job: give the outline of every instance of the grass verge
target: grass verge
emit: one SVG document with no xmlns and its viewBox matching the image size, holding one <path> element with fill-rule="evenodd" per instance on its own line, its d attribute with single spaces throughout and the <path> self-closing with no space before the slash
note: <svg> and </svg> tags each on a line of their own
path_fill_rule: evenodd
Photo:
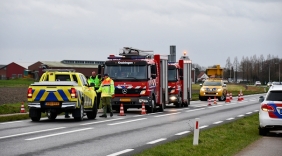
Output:
<svg viewBox="0 0 282 156">
<path fill-rule="evenodd" d="M 36 81 L 34 79 L 22 78 L 23 79 L 18 79 L 4 80 L 0 80 L 0 87 L 21 87 L 28 86 Z"/>
<path fill-rule="evenodd" d="M 258 113 L 239 119 L 235 121 L 205 130 L 200 130 L 199 145 L 195 146 L 193 144 L 193 133 L 186 136 L 181 139 L 177 140 L 164 144 L 156 146 L 150 149 L 146 150 L 141 153 L 135 156 L 168 156 L 172 155 L 177 156 L 183 156 L 187 155 L 200 156 L 206 155 L 213 156 L 218 156 L 222 155 L 229 156 L 236 154 L 243 149 L 248 145 L 262 137 L 258 135 Z"/>
</svg>

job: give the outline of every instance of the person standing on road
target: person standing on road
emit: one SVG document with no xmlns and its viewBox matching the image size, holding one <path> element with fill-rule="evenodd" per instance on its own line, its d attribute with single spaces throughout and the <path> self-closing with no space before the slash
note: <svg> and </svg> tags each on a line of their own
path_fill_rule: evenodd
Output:
<svg viewBox="0 0 282 156">
<path fill-rule="evenodd" d="M 94 83 L 95 86 L 94 87 L 95 90 L 97 95 L 97 103 L 99 109 L 100 107 L 100 105 L 101 93 L 98 93 L 97 91 L 99 88 L 101 84 L 102 80 L 101 76 L 100 74 L 96 75 L 95 71 L 93 71 L 91 76 L 89 77 L 88 82 L 89 84 Z"/>
<path fill-rule="evenodd" d="M 104 79 L 99 88 L 97 91 L 97 92 L 101 92 L 101 103 L 103 107 L 103 115 L 102 115 L 98 117 L 103 117 L 107 118 L 107 109 L 108 107 L 110 111 L 110 115 L 112 118 L 113 114 L 112 111 L 111 100 L 114 94 L 115 89 L 114 85 L 114 81 L 110 78 L 108 74 L 104 74 Z"/>
</svg>

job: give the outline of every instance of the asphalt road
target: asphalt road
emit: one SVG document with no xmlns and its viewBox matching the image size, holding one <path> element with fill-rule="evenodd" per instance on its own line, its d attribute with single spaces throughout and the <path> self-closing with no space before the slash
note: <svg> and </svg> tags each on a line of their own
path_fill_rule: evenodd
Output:
<svg viewBox="0 0 282 156">
<path fill-rule="evenodd" d="M 208 128 L 234 120 L 258 112 L 258 99 L 259 95 L 253 95 L 251 96 L 245 96 L 245 101 L 239 102 L 234 98 L 231 103 L 219 102 L 217 105 L 207 106 L 207 102 L 197 101 L 193 101 L 188 108 L 181 108 L 177 109 L 173 107 L 169 107 L 163 112 L 141 115 L 141 109 L 129 109 L 125 116 L 118 116 L 119 113 L 115 113 L 113 117 L 103 118 L 98 117 L 94 120 L 89 120 L 85 117 L 85 121 L 76 122 L 72 119 L 65 119 L 60 115 L 55 121 L 50 121 L 43 117 L 40 122 L 32 122 L 29 120 L 25 120 L 3 123 L 0 124 L 0 147 L 1 155 L 9 156 L 10 155 L 58 155 L 62 156 L 79 155 L 91 156 L 120 155 L 131 155 L 161 143 L 164 143 L 190 134 L 193 128 L 195 118 L 200 118 L 199 123 L 200 129 Z M 100 112 L 98 116 L 102 114 Z"/>
</svg>

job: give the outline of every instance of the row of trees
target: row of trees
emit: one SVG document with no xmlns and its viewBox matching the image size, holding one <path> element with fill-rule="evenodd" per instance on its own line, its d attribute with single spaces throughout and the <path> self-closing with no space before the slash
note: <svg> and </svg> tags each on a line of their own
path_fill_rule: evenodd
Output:
<svg viewBox="0 0 282 156">
<path fill-rule="evenodd" d="M 237 56 L 233 59 L 233 64 L 229 57 L 227 58 L 224 72 L 224 76 L 225 78 L 229 78 L 236 82 L 238 81 L 236 80 L 241 80 L 246 81 L 252 83 L 256 81 L 261 81 L 261 83 L 265 83 L 275 81 L 281 81 L 280 76 L 281 78 L 282 64 L 282 59 L 279 59 L 278 56 L 275 57 L 275 56 L 268 54 L 266 60 L 263 55 L 258 56 L 254 55 L 251 57 L 244 57 L 244 55 L 239 63 Z"/>
</svg>

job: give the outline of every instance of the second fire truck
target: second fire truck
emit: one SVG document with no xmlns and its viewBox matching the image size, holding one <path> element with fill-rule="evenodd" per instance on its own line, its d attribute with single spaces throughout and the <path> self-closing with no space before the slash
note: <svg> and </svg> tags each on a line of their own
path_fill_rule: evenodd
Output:
<svg viewBox="0 0 282 156">
<path fill-rule="evenodd" d="M 128 47 L 124 47 L 120 52 L 118 56 L 114 55 L 110 55 L 104 65 L 100 65 L 98 69 L 99 74 L 107 73 L 114 80 L 115 90 L 115 94 L 111 101 L 112 107 L 115 111 L 120 111 L 120 105 L 123 104 L 124 111 L 127 111 L 128 108 L 141 108 L 144 103 L 146 110 L 150 113 L 157 111 L 163 111 L 166 106 L 168 102 L 168 83 L 167 78 L 168 56 L 166 55 L 153 54 L 153 51 L 147 51 L 141 50 L 134 48 Z"/>
<path fill-rule="evenodd" d="M 191 69 L 192 62 L 186 54 L 185 52 L 184 55 L 177 61 L 179 62 L 168 63 L 168 89 L 169 103 L 173 103 L 177 108 L 182 106 L 187 107 L 190 105 L 192 87 L 191 74 Z"/>
</svg>

